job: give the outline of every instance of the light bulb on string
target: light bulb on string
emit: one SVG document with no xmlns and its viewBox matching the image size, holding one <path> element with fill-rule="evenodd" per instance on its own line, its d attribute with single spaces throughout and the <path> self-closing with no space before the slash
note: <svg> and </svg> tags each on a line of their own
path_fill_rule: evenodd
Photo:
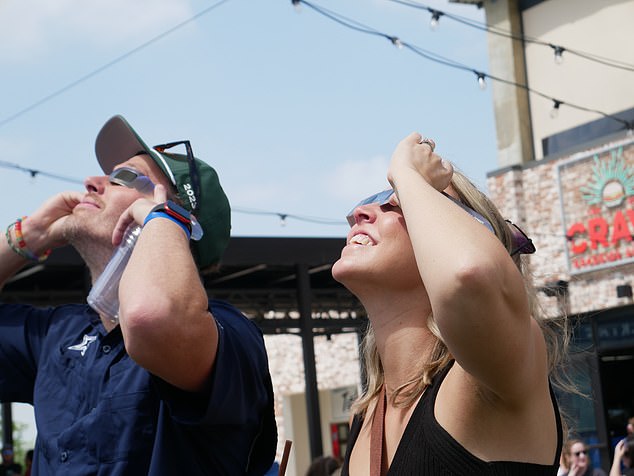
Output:
<svg viewBox="0 0 634 476">
<path fill-rule="evenodd" d="M 398 37 L 388 37 L 394 46 L 395 46 L 399 49 L 403 49 L 403 45 L 401 41 Z"/>
<path fill-rule="evenodd" d="M 554 45 L 549 45 L 553 48 L 554 52 L 554 62 L 559 65 L 563 63 L 563 53 L 565 50 L 565 48 L 560 46 Z"/>
<path fill-rule="evenodd" d="M 297 13 L 301 13 L 302 9 L 301 2 L 301 0 L 291 0 L 291 2 L 294 8 Z"/>
<path fill-rule="evenodd" d="M 286 225 L 286 221 L 287 215 L 285 214 L 278 214 L 278 215 L 280 219 L 280 225 L 281 227 L 285 227 Z"/>
<path fill-rule="evenodd" d="M 480 89 L 481 90 L 485 90 L 487 86 L 485 79 L 485 75 L 486 74 L 477 72 L 476 74 L 477 76 L 478 85 Z"/>
<path fill-rule="evenodd" d="M 550 117 L 553 119 L 557 118 L 559 114 L 559 108 L 562 103 L 561 101 L 553 99 L 553 107 L 550 112 Z"/>
<path fill-rule="evenodd" d="M 431 17 L 430 24 L 430 29 L 434 31 L 437 27 L 439 22 L 440 17 L 443 13 L 436 10 L 431 10 L 430 8 Z"/>
</svg>

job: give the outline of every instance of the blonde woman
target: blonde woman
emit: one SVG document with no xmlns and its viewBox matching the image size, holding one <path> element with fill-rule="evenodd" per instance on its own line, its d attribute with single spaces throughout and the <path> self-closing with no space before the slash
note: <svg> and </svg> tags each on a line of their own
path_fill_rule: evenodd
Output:
<svg viewBox="0 0 634 476">
<path fill-rule="evenodd" d="M 447 162 L 434 152 L 435 143 L 415 132 L 400 142 L 393 155 L 387 177 L 394 190 L 381 192 L 361 202 L 349 213 L 350 232 L 340 258 L 333 267 L 333 275 L 361 300 L 368 313 L 371 326 L 364 344 L 369 386 L 356 404 L 342 476 L 390 475 L 557 475 L 562 439 L 561 419 L 548 377 L 557 353 L 550 353 L 551 336 L 534 307 L 521 272 L 520 255 L 536 251 L 530 239 L 517 227 L 505 221 L 491 202 Z"/>
</svg>

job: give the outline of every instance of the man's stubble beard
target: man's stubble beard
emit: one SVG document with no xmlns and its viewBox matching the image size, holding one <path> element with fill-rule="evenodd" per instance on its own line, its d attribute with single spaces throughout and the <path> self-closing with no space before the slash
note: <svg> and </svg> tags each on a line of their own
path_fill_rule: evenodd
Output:
<svg viewBox="0 0 634 476">
<path fill-rule="evenodd" d="M 112 244 L 112 233 L 117 220 L 111 220 L 100 217 L 94 221 L 86 220 L 76 215 L 71 215 L 68 218 L 64 232 L 64 238 L 80 255 L 86 264 L 90 271 L 93 283 L 102 272 L 113 254 L 114 248 Z"/>
</svg>

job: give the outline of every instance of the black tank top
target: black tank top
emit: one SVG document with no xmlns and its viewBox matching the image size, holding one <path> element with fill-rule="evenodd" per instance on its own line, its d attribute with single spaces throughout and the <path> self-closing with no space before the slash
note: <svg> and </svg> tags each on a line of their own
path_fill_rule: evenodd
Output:
<svg viewBox="0 0 634 476">
<path fill-rule="evenodd" d="M 556 418 L 558 444 L 555 458 L 552 465 L 505 461 L 486 462 L 474 456 L 458 443 L 436 420 L 434 414 L 434 407 L 439 388 L 452 365 L 448 365 L 434 377 L 430 386 L 422 395 L 406 427 L 387 475 L 392 476 L 458 476 L 473 475 L 496 476 L 551 476 L 557 474 L 562 446 L 562 428 L 560 415 L 554 394 L 551 387 L 550 392 Z M 363 422 L 361 415 L 355 415 L 350 429 L 349 440 L 341 476 L 349 476 L 349 459 Z"/>
</svg>

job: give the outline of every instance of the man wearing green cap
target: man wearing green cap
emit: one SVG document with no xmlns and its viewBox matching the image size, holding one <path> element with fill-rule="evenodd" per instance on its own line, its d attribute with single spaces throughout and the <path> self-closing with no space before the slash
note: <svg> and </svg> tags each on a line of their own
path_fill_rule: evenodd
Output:
<svg viewBox="0 0 634 476">
<path fill-rule="evenodd" d="M 71 304 L 43 310 L 26 305 L 0 303 L 0 400 L 33 403 L 38 431 L 32 474 L 177 475 L 261 475 L 271 466 L 275 454 L 277 434 L 274 417 L 272 388 L 263 338 L 258 328 L 230 304 L 208 299 L 198 271 L 217 265 L 229 240 L 230 207 L 214 169 L 194 156 L 188 141 L 148 147 L 122 116 L 114 116 L 103 126 L 96 139 L 96 155 L 105 175 L 86 178 L 84 192 L 65 192 L 52 197 L 30 216 L 15 220 L 0 240 L 0 286 L 29 261 L 44 261 L 52 248 L 72 244 L 85 261 L 95 285 L 101 275 L 110 276 L 108 262 L 127 229 L 139 225 L 141 231 L 118 284 L 118 303 L 110 314 L 97 305 Z M 168 152 L 178 146 L 185 149 L 185 154 Z"/>
</svg>

